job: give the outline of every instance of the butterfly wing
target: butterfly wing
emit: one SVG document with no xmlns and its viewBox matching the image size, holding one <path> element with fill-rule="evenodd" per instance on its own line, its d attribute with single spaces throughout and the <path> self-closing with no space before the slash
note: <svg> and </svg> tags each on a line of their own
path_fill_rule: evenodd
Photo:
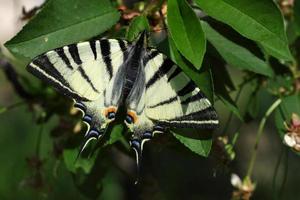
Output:
<svg viewBox="0 0 300 200">
<path fill-rule="evenodd" d="M 91 139 L 97 139 L 104 131 L 108 123 L 112 121 L 117 110 L 120 94 L 112 96 L 112 92 L 115 80 L 115 75 L 126 58 L 127 50 L 130 45 L 125 40 L 107 39 L 96 40 L 74 44 L 55 49 L 45 53 L 35 58 L 27 67 L 28 71 L 53 86 L 61 93 L 75 100 L 75 107 L 79 109 L 84 113 L 83 120 L 88 126 L 87 135 L 87 142 Z"/>
<path fill-rule="evenodd" d="M 145 68 L 146 81 L 145 79 L 146 95 L 145 112 L 146 116 L 157 124 L 164 127 L 183 128 L 191 128 L 212 129 L 217 128 L 219 123 L 217 115 L 209 100 L 205 96 L 203 93 L 195 84 L 177 65 L 164 55 L 160 53 L 156 53 L 157 55 L 148 61 L 148 62 Z"/>
<path fill-rule="evenodd" d="M 123 63 L 124 55 L 128 45 L 127 41 L 111 39 L 107 40 L 97 40 L 65 46 L 45 53 L 37 57 L 28 65 L 27 69 L 36 76 L 54 86 L 57 90 L 65 95 L 73 98 L 76 100 L 92 101 L 98 99 L 111 80 L 121 64 Z"/>
<path fill-rule="evenodd" d="M 134 137 L 142 140 L 146 131 L 147 133 L 160 132 L 167 128 L 189 128 L 212 129 L 217 128 L 219 123 L 217 115 L 211 103 L 189 77 L 173 62 L 164 55 L 153 49 L 152 49 L 147 51 L 143 61 L 144 70 L 139 77 L 142 77 L 140 79 L 132 90 L 131 95 L 128 100 L 128 107 L 129 109 L 127 114 L 128 118 L 127 123 L 128 125 L 134 133 Z M 134 91 L 142 91 L 142 95 L 136 95 Z M 141 96 L 140 99 L 136 97 Z M 129 123 L 133 121 L 135 123 Z"/>
<path fill-rule="evenodd" d="M 155 133 L 159 133 L 164 132 L 166 128 L 199 128 L 212 129 L 218 127 L 219 122 L 215 111 L 210 102 L 200 90 L 184 73 L 180 68 L 164 55 L 154 49 L 150 49 L 145 54 L 142 61 L 143 69 L 139 75 L 133 88 L 127 100 L 127 104 L 128 110 L 125 122 L 133 134 L 129 143 L 136 153 L 137 163 L 138 168 L 142 157 L 143 144 L 151 139 Z"/>
</svg>

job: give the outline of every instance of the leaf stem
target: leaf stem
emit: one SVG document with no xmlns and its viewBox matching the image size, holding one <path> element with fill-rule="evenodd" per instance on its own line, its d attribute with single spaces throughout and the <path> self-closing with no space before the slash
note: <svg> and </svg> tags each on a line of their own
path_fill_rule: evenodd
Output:
<svg viewBox="0 0 300 200">
<path fill-rule="evenodd" d="M 230 112 L 230 114 L 224 128 L 223 132 L 224 136 L 228 130 L 230 122 L 231 122 L 233 116 L 233 112 Z M 237 105 L 237 103 L 240 97 L 242 91 L 245 85 L 246 84 L 242 84 L 240 87 L 234 100 L 234 101 Z"/>
<path fill-rule="evenodd" d="M 0 108 L 0 114 L 4 113 L 5 112 L 15 108 L 24 104 L 25 104 L 25 101 L 21 101 L 16 103 L 15 103 L 5 107 Z"/>
<path fill-rule="evenodd" d="M 278 194 L 276 190 L 276 183 L 277 177 L 279 170 L 279 168 L 283 154 L 284 150 L 283 152 L 283 148 L 281 148 L 280 153 L 278 157 L 274 171 L 272 183 L 272 189 L 273 199 L 276 200 L 278 199 Z"/>
<path fill-rule="evenodd" d="M 255 143 L 254 148 L 251 154 L 251 158 L 249 164 L 246 177 L 250 177 L 252 173 L 256 158 L 258 147 L 261 137 L 262 136 L 265 125 L 268 118 L 272 113 L 280 104 L 282 101 L 281 99 L 277 99 L 269 108 L 263 117 L 259 125 L 258 131 L 257 132 L 256 139 Z"/>
<path fill-rule="evenodd" d="M 286 185 L 288 170 L 288 164 L 289 152 L 287 148 L 285 148 L 285 160 L 284 171 L 283 178 L 279 193 L 279 199 L 283 199 L 282 196 L 283 198 L 283 193 L 285 185 Z"/>
</svg>

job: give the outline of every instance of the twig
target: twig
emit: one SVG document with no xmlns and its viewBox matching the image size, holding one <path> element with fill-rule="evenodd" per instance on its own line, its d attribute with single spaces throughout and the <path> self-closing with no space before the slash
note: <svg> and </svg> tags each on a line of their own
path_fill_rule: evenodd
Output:
<svg viewBox="0 0 300 200">
<path fill-rule="evenodd" d="M 255 143 L 254 148 L 251 154 L 251 158 L 249 164 L 246 177 L 250 177 L 252 173 L 256 158 L 258 147 L 261 137 L 263 133 L 263 130 L 265 126 L 266 121 L 273 111 L 279 106 L 282 101 L 281 99 L 277 99 L 269 108 L 262 119 L 259 125 L 258 131 L 256 136 L 256 140 Z"/>
</svg>

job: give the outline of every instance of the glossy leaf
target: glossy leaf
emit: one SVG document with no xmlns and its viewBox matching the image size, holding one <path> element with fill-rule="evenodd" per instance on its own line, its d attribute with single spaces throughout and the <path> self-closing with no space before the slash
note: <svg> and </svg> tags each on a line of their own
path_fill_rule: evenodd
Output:
<svg viewBox="0 0 300 200">
<path fill-rule="evenodd" d="M 130 25 L 126 36 L 127 40 L 132 41 L 136 38 L 141 31 L 146 30 L 150 31 L 150 27 L 147 18 L 143 15 L 139 16 L 138 16 L 133 19 Z"/>
<path fill-rule="evenodd" d="M 171 35 L 174 40 L 176 46 L 180 53 L 198 69 L 200 69 L 204 55 L 206 46 L 206 42 L 200 21 L 192 9 L 185 0 L 168 0 L 168 11 L 167 15 L 168 27 Z"/>
<path fill-rule="evenodd" d="M 25 57 L 32 58 L 42 53 L 51 49 L 73 43 L 93 37 L 107 30 L 119 20 L 119 13 L 110 5 L 110 1 L 106 0 L 91 0 L 88 2 L 77 0 L 73 0 L 71 4 L 69 0 L 49 0 L 38 14 L 27 24 L 23 28 L 17 35 L 4 45 L 12 52 Z"/>
<path fill-rule="evenodd" d="M 199 134 L 198 136 L 200 137 L 195 138 L 187 137 L 180 134 L 178 134 L 174 131 L 171 131 L 172 133 L 175 137 L 178 140 L 185 146 L 195 153 L 202 156 L 206 157 L 208 156 L 211 149 L 212 141 L 211 139 L 202 139 Z"/>
<path fill-rule="evenodd" d="M 236 1 L 224 0 L 195 0 L 196 4 L 205 12 L 210 16 L 229 25 L 234 29 L 247 38 L 255 41 L 262 45 L 267 52 L 271 55 L 280 59 L 287 60 L 291 60 L 293 59 L 289 50 L 286 36 L 284 27 L 283 18 L 280 11 L 273 1 L 267 0 L 261 0 L 257 1 L 249 0 L 240 0 Z"/>
<path fill-rule="evenodd" d="M 211 74 L 212 73 L 208 70 L 201 69 L 201 71 L 197 70 L 191 66 L 187 60 L 177 51 L 175 44 L 172 38 L 170 36 L 169 39 L 169 44 L 170 56 L 173 61 L 193 80 L 196 84 L 205 94 L 212 103 L 214 100 L 213 88 L 213 84 Z"/>
<path fill-rule="evenodd" d="M 260 74 L 265 75 L 270 77 L 274 74 L 271 68 L 267 64 L 267 63 L 262 60 L 258 58 L 248 50 L 234 43 L 223 36 L 213 29 L 210 25 L 205 22 L 202 22 L 202 26 L 208 40 L 216 49 L 226 62 L 232 66 L 242 69 L 254 72 Z"/>
</svg>

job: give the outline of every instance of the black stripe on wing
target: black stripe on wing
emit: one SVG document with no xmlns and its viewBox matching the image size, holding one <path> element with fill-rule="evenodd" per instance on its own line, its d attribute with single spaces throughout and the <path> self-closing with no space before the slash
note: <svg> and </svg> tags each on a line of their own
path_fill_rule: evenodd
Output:
<svg viewBox="0 0 300 200">
<path fill-rule="evenodd" d="M 118 39 L 117 40 L 119 45 L 121 50 L 122 50 L 123 54 L 123 61 L 125 62 L 127 60 L 128 56 L 128 49 L 126 44 L 124 40 Z"/>
<path fill-rule="evenodd" d="M 175 97 L 172 97 L 168 99 L 154 105 L 152 105 L 148 106 L 149 109 L 154 108 L 165 105 L 170 104 L 174 102 L 178 101 L 178 96 L 173 96 Z"/>
<path fill-rule="evenodd" d="M 186 99 L 182 101 L 181 102 L 182 105 L 186 105 L 193 102 L 206 98 L 203 93 L 199 91 L 198 93 L 194 95 L 189 97 Z"/>
<path fill-rule="evenodd" d="M 219 123 L 217 114 L 213 107 L 209 107 L 203 110 L 197 111 L 196 111 L 187 115 L 182 116 L 171 119 L 158 121 L 157 124 L 163 126 L 167 126 L 173 128 L 197 128 L 214 129 L 219 127 Z"/>
<path fill-rule="evenodd" d="M 81 65 L 82 63 L 81 58 L 80 60 L 80 56 L 78 50 L 77 44 L 70 44 L 72 45 L 68 45 L 69 52 L 71 56 L 76 64 Z"/>
<path fill-rule="evenodd" d="M 72 70 L 73 69 L 72 65 L 71 65 L 69 60 L 64 51 L 63 47 L 59 48 L 58 48 L 54 50 L 62 60 L 67 67 Z"/>
<path fill-rule="evenodd" d="M 108 40 L 100 40 L 100 47 L 102 56 L 106 66 L 106 69 L 109 75 L 109 81 L 112 78 L 113 74 L 112 64 L 110 54 L 111 56 L 110 44 Z"/>
<path fill-rule="evenodd" d="M 148 81 L 146 84 L 146 89 L 150 88 L 153 84 L 166 74 L 167 74 L 172 67 L 173 67 L 174 63 L 169 59 L 165 59 L 162 64 L 159 68 Z"/>
<path fill-rule="evenodd" d="M 191 79 L 181 90 L 177 91 L 177 94 L 180 96 L 184 96 L 190 93 L 195 90 L 196 86 Z"/>
<path fill-rule="evenodd" d="M 39 78 L 45 81 L 51 85 L 61 93 L 76 100 L 81 101 L 89 101 L 89 100 L 85 98 L 80 96 L 76 93 L 74 91 L 66 81 L 60 74 L 53 66 L 45 55 L 44 55 L 37 57 L 32 63 L 38 67 L 38 69 L 37 69 L 33 66 L 30 63 L 27 67 L 27 70 Z"/>
<path fill-rule="evenodd" d="M 67 81 L 64 78 L 61 74 L 54 66 L 50 61 L 46 54 L 42 54 L 33 60 L 32 63 L 37 66 L 43 71 L 47 74 L 53 77 L 65 86 L 69 88 L 71 88 Z"/>
<path fill-rule="evenodd" d="M 143 59 L 143 65 L 146 66 L 149 61 L 150 60 L 156 57 L 159 53 L 157 50 L 152 50 L 150 54 L 149 55 L 145 55 L 147 56 Z"/>
<path fill-rule="evenodd" d="M 205 109 L 196 111 L 184 116 L 177 117 L 171 120 L 179 121 L 190 120 L 204 121 L 205 120 L 217 120 L 218 118 L 216 112 L 212 106 L 209 107 Z"/>
<path fill-rule="evenodd" d="M 78 69 L 82 78 L 88 83 L 95 92 L 99 93 L 99 91 L 97 90 L 92 82 L 82 67 L 83 66 L 79 66 Z"/>
<path fill-rule="evenodd" d="M 97 40 L 91 40 L 90 42 L 89 40 L 90 47 L 92 51 L 94 56 L 94 60 L 98 59 L 97 58 L 96 42 L 96 41 Z"/>
</svg>

